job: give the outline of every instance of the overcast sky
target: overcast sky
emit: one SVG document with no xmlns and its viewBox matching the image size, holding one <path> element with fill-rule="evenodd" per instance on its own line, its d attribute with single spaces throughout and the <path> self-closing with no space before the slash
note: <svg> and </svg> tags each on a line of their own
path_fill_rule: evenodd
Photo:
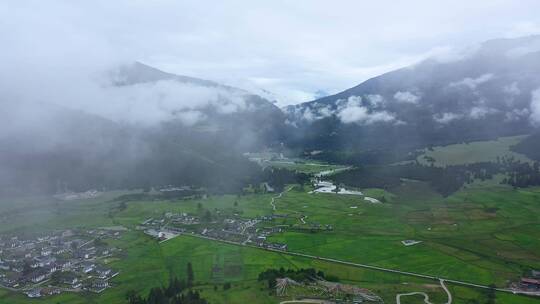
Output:
<svg viewBox="0 0 540 304">
<path fill-rule="evenodd" d="M 317 91 L 333 93 L 352 87 L 371 77 L 418 61 L 428 56 L 444 56 L 455 50 L 492 38 L 521 36 L 540 33 L 540 1 L 534 0 L 507 1 L 499 0 L 471 1 L 452 0 L 400 1 L 317 1 L 313 0 L 273 1 L 118 1 L 53 1 L 4 0 L 0 2 L 0 69 L 18 82 L 40 77 L 48 77 L 61 69 L 71 69 L 77 72 L 92 71 L 119 63 L 137 60 L 169 72 L 212 80 L 254 91 L 265 89 L 276 94 L 280 106 L 314 99 Z"/>
</svg>

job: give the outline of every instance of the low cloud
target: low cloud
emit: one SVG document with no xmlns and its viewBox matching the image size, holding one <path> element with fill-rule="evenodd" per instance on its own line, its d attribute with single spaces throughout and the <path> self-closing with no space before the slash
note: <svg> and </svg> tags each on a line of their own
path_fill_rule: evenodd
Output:
<svg viewBox="0 0 540 304">
<path fill-rule="evenodd" d="M 530 110 L 526 108 L 522 108 L 524 109 L 515 109 L 505 114 L 505 121 L 508 122 L 518 121 L 528 117 L 530 114 Z"/>
<path fill-rule="evenodd" d="M 481 106 L 477 107 L 472 107 L 470 111 L 468 116 L 473 119 L 480 119 L 485 117 L 488 115 L 493 114 L 498 112 L 497 110 L 492 108 Z"/>
<path fill-rule="evenodd" d="M 514 82 L 510 84 L 503 87 L 503 92 L 507 94 L 507 95 L 514 96 L 520 95 L 521 91 L 518 86 L 517 82 Z"/>
<path fill-rule="evenodd" d="M 464 116 L 461 114 L 457 113 L 445 112 L 447 113 L 442 113 L 434 115 L 433 118 L 436 122 L 443 124 L 446 124 L 457 119 L 460 119 Z"/>
<path fill-rule="evenodd" d="M 531 94 L 530 114 L 529 118 L 532 124 L 536 126 L 540 126 L 540 88 L 539 88 L 534 91 Z"/>
<path fill-rule="evenodd" d="M 540 42 L 538 41 L 534 41 L 532 42 L 527 45 L 514 48 L 513 48 L 506 52 L 506 56 L 510 58 L 516 58 L 540 51 Z"/>
<path fill-rule="evenodd" d="M 378 94 L 369 94 L 364 96 L 366 101 L 367 102 L 373 107 L 377 108 L 379 107 L 383 107 L 386 103 L 384 97 Z"/>
<path fill-rule="evenodd" d="M 490 80 L 494 77 L 494 74 L 490 73 L 486 73 L 476 78 L 473 78 L 467 77 L 463 79 L 449 84 L 450 87 L 458 87 L 462 86 L 470 88 L 472 90 L 476 89 L 477 86 L 486 82 Z"/>
<path fill-rule="evenodd" d="M 367 125 L 379 122 L 392 122 L 396 120 L 394 115 L 386 111 L 373 111 L 362 105 L 362 98 L 359 96 L 350 96 L 346 102 L 342 101 L 339 106 L 337 115 L 343 123 L 355 123 L 363 125 Z"/>
<path fill-rule="evenodd" d="M 420 98 L 419 96 L 412 93 L 408 91 L 398 91 L 393 96 L 396 101 L 400 103 L 416 104 L 419 102 Z"/>
<path fill-rule="evenodd" d="M 304 120 L 308 122 L 311 122 L 332 116 L 334 112 L 329 106 L 314 108 L 298 106 L 292 106 L 292 110 L 288 110 L 292 115 L 298 119 Z"/>
<path fill-rule="evenodd" d="M 246 101 L 247 93 L 216 87 L 210 87 L 173 80 L 163 80 L 119 86 L 113 85 L 105 73 L 100 72 L 79 75 L 71 77 L 68 73 L 41 80 L 41 86 L 36 83 L 18 83 L 5 88 L 2 96 L 12 96 L 12 102 L 21 102 L 32 103 L 39 102 L 50 103 L 101 116 L 117 122 L 150 125 L 173 119 L 177 119 L 186 125 L 193 125 L 203 121 L 208 117 L 204 114 L 208 108 L 219 114 L 229 114 L 244 111 L 249 111 Z"/>
</svg>

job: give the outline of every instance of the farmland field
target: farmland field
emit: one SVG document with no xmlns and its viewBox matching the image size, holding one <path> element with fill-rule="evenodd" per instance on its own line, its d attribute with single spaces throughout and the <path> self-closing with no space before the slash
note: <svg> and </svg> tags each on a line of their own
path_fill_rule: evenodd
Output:
<svg viewBox="0 0 540 304">
<path fill-rule="evenodd" d="M 114 287 L 99 295 L 80 295 L 71 293 L 36 301 L 36 303 L 87 303 L 90 299 L 94 303 L 121 303 L 126 292 L 133 289 L 144 293 L 152 287 L 166 284 L 170 275 L 183 276 L 187 262 L 193 263 L 197 286 L 212 303 L 230 303 L 237 299 L 238 303 L 255 298 L 264 303 L 276 303 L 277 299 L 260 283 L 256 281 L 258 273 L 270 267 L 298 268 L 315 267 L 378 293 L 391 303 L 398 291 L 416 290 L 435 291 L 433 296 L 442 301 L 445 295 L 440 288 L 426 288 L 435 282 L 400 275 L 384 273 L 255 249 L 223 244 L 187 236 L 181 236 L 161 244 L 133 228 L 146 218 L 159 216 L 166 212 L 196 212 L 199 204 L 210 210 L 229 210 L 247 218 L 273 213 L 294 215 L 281 221 L 285 224 L 303 225 L 298 219 L 303 215 L 308 223 L 332 224 L 334 230 L 314 233 L 307 230 L 289 231 L 273 236 L 272 240 L 288 243 L 290 251 L 414 272 L 487 285 L 493 283 L 503 288 L 527 269 L 540 268 L 540 232 L 539 215 L 540 188 L 514 190 L 503 186 L 464 189 L 447 198 L 442 198 L 423 182 L 406 181 L 399 187 L 385 191 L 380 189 L 367 189 L 366 194 L 385 200 L 385 204 L 371 204 L 359 196 L 324 194 L 308 194 L 310 188 L 296 186 L 276 201 L 277 210 L 273 212 L 269 202 L 273 194 L 261 194 L 214 196 L 204 199 L 149 201 L 131 201 L 122 211 L 112 198 L 123 193 L 111 193 L 99 198 L 80 201 L 61 202 L 51 201 L 46 203 L 47 211 L 23 206 L 13 209 L 3 206 L 12 216 L 4 218 L 0 228 L 5 232 L 38 226 L 42 229 L 53 229 L 77 226 L 85 219 L 84 225 L 90 227 L 122 225 L 130 229 L 120 240 L 111 241 L 113 245 L 123 249 L 125 257 L 110 262 L 110 266 L 120 270 L 120 275 L 113 279 Z M 0 303 L 24 303 L 27 297 L 2 290 Z M 486 295 L 482 291 L 451 285 L 451 290 L 480 299 Z M 534 303 L 535 299 L 500 294 L 501 303 Z M 400 242 L 406 239 L 419 240 L 423 243 L 408 247 Z M 230 290 L 222 291 L 222 285 L 227 282 L 233 283 Z"/>
<path fill-rule="evenodd" d="M 30 301 L 49 304 L 108 303 L 125 303 L 125 294 L 132 289 L 145 296 L 152 287 L 166 286 L 170 277 L 185 277 L 187 262 L 192 263 L 195 275 L 195 288 L 212 303 L 277 303 L 282 300 L 263 283 L 257 281 L 258 274 L 269 268 L 298 269 L 312 267 L 338 277 L 341 281 L 369 289 L 382 296 L 386 303 L 394 303 L 396 294 L 417 291 L 427 292 L 434 303 L 445 303 L 446 295 L 435 280 L 384 272 L 237 245 L 226 244 L 189 235 L 182 235 L 161 243 L 135 228 L 148 218 L 162 218 L 166 212 L 196 214 L 202 209 L 247 219 L 270 215 L 277 215 L 272 224 L 290 228 L 269 237 L 272 242 L 286 243 L 289 251 L 319 257 L 370 265 L 484 285 L 494 284 L 503 289 L 527 271 L 540 268 L 540 187 L 515 188 L 497 183 L 501 176 L 482 182 L 476 181 L 447 197 L 442 197 L 425 182 L 404 179 L 399 186 L 386 189 L 359 189 L 364 195 L 384 202 L 379 204 L 370 203 L 361 195 L 311 194 L 312 186 L 289 185 L 281 197 L 274 193 L 247 193 L 240 195 L 211 195 L 200 198 L 178 199 L 142 199 L 117 200 L 121 195 L 142 193 L 138 191 L 122 191 L 106 192 L 98 198 L 64 201 L 48 197 L 32 197 L 0 201 L 0 233 L 10 235 L 73 228 L 92 228 L 121 225 L 129 229 L 120 239 L 107 241 L 109 245 L 121 249 L 122 255 L 104 262 L 121 273 L 111 280 L 113 287 L 100 294 L 88 293 L 67 293 Z M 480 159 L 494 160 L 497 156 L 512 155 L 508 148 L 521 137 L 510 137 L 493 141 L 438 147 L 426 152 L 439 165 L 474 162 Z M 456 303 L 485 303 L 487 291 L 448 283 Z M 270 161 L 268 165 L 309 173 L 339 169 L 346 166 L 299 162 L 286 163 Z M 497 303 L 540 303 L 540 299 L 497 292 Z M 0 303 L 28 303 L 28 297 L 0 288 Z M 419 303 L 420 295 L 402 298 L 402 303 Z M 403 240 L 421 241 L 414 246 L 404 246 Z M 311 229 L 318 225 L 332 228 L 327 230 Z M 225 283 L 230 283 L 232 288 L 224 290 Z M 273 197 L 276 208 L 269 204 Z"/>
</svg>

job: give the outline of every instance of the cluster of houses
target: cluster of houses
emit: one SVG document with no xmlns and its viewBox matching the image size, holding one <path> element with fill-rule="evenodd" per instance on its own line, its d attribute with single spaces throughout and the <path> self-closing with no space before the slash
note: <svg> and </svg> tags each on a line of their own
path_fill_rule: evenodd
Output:
<svg viewBox="0 0 540 304">
<path fill-rule="evenodd" d="M 118 253 L 120 249 L 109 247 L 103 239 L 119 238 L 121 231 L 113 229 L 96 229 L 94 230 L 66 230 L 33 237 L 11 236 L 0 236 L 0 287 L 25 293 L 29 297 L 39 297 L 56 294 L 65 291 L 79 292 L 85 290 L 95 292 L 101 292 L 110 286 L 109 280 L 119 273 L 104 265 L 104 260 Z"/>
<path fill-rule="evenodd" d="M 84 199 L 89 199 L 98 197 L 103 193 L 96 190 L 87 190 L 89 191 L 77 193 L 73 192 L 68 192 L 55 195 L 53 196 L 56 198 L 65 201 L 77 200 Z"/>
<path fill-rule="evenodd" d="M 264 216 L 251 219 L 245 219 L 238 216 L 226 217 L 226 216 L 215 218 L 210 222 L 201 220 L 199 217 L 185 213 L 173 213 L 167 212 L 162 218 L 158 219 L 151 218 L 142 222 L 137 228 L 149 235 L 163 241 L 176 236 L 182 233 L 186 233 L 224 241 L 246 245 L 250 245 L 285 251 L 288 249 L 286 244 L 268 241 L 267 238 L 273 234 L 283 232 L 286 226 L 265 226 L 264 222 L 272 221 L 274 216 Z M 215 213 L 221 214 L 219 211 Z"/>
<path fill-rule="evenodd" d="M 522 277 L 518 283 L 514 283 L 512 287 L 515 289 L 522 291 L 531 292 L 540 292 L 540 271 L 536 270 L 532 270 L 527 276 Z"/>
</svg>

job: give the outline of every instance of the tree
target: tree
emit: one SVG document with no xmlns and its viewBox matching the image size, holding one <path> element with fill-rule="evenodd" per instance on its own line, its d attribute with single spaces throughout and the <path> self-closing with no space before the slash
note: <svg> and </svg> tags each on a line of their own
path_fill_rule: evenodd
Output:
<svg viewBox="0 0 540 304">
<path fill-rule="evenodd" d="M 226 282 L 223 286 L 223 290 L 227 290 L 231 288 L 231 284 L 230 282 Z"/>
<path fill-rule="evenodd" d="M 147 304 L 167 304 L 168 300 L 164 293 L 162 289 L 158 287 L 151 289 L 149 295 L 148 294 Z"/>
<path fill-rule="evenodd" d="M 126 299 L 127 299 L 129 304 L 145 304 L 146 302 L 139 296 L 135 290 L 129 290 L 126 294 Z"/>
<path fill-rule="evenodd" d="M 211 222 L 212 220 L 212 216 L 209 210 L 206 210 L 202 218 L 203 221 L 206 222 Z"/>
<path fill-rule="evenodd" d="M 169 298 L 173 297 L 179 293 L 183 290 L 183 287 L 177 277 L 173 278 L 170 278 L 169 281 L 169 285 L 165 291 L 165 295 Z"/>
<path fill-rule="evenodd" d="M 187 265 L 187 283 L 188 287 L 192 287 L 193 285 L 194 278 L 194 274 L 191 262 L 188 262 Z"/>
<path fill-rule="evenodd" d="M 495 304 L 496 302 L 496 295 L 495 290 L 496 286 L 494 284 L 490 284 L 489 287 L 489 289 L 487 293 L 487 297 L 488 299 L 487 304 Z"/>
<path fill-rule="evenodd" d="M 25 260 L 23 264 L 23 272 L 22 270 L 23 275 L 27 275 L 31 273 L 32 272 L 32 268 L 29 261 Z"/>
</svg>

